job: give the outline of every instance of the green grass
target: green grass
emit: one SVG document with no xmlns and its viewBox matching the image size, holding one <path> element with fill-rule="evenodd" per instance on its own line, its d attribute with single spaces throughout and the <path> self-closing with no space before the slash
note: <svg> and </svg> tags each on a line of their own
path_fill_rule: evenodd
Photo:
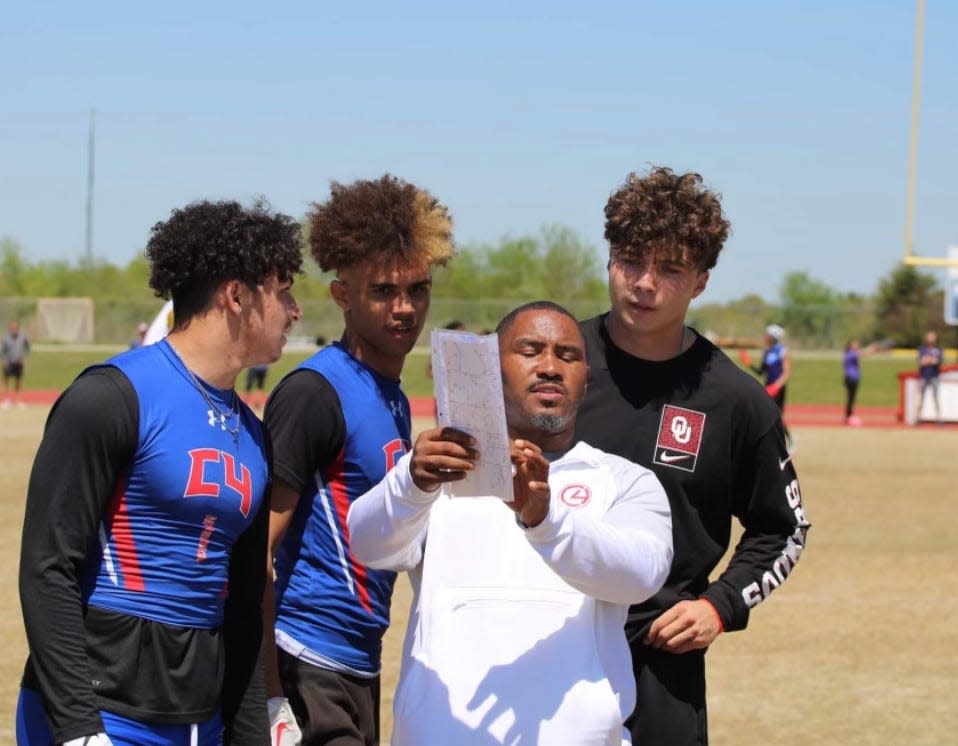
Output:
<svg viewBox="0 0 958 746">
<path fill-rule="evenodd" d="M 837 353 L 795 353 L 792 378 L 788 388 L 788 402 L 794 404 L 811 404 L 834 405 L 844 403 L 841 360 Z M 82 351 L 42 347 L 33 352 L 28 359 L 25 370 L 24 387 L 30 389 L 63 389 L 87 366 L 105 359 L 121 349 L 114 347 L 89 348 Z M 902 351 L 895 354 L 865 357 L 862 363 L 862 383 L 859 390 L 858 403 L 863 406 L 896 406 L 898 402 L 898 372 L 915 370 L 914 352 Z M 403 376 L 403 385 L 409 397 L 432 396 L 432 382 L 426 375 L 428 348 L 418 347 L 407 359 Z M 312 352 L 291 350 L 270 368 L 266 386 L 271 387 Z M 242 376 L 237 386 L 244 386 Z"/>
<path fill-rule="evenodd" d="M 792 371 L 787 393 L 787 403 L 830 405 L 845 404 L 842 362 L 838 356 L 826 358 L 818 356 L 793 356 Z M 906 356 L 886 356 L 863 358 L 861 365 L 862 376 L 856 400 L 858 406 L 897 406 L 899 399 L 898 373 L 917 369 L 913 353 Z"/>
<path fill-rule="evenodd" d="M 60 348 L 50 345 L 35 348 L 26 360 L 23 384 L 25 389 L 43 390 L 47 389 L 62 390 L 86 367 L 103 361 L 126 348 L 113 346 L 99 346 L 80 349 Z M 428 348 L 418 348 L 407 358 L 403 379 L 404 388 L 409 396 L 430 396 L 432 392 L 432 382 L 427 376 Z M 285 353 L 282 358 L 270 367 L 267 383 L 269 389 L 315 350 L 292 350 Z M 236 386 L 241 390 L 245 382 L 241 374 Z"/>
</svg>

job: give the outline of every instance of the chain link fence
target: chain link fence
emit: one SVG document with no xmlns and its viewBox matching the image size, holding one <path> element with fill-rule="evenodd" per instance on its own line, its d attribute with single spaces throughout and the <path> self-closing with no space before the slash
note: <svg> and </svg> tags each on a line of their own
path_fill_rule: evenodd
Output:
<svg viewBox="0 0 958 746">
<path fill-rule="evenodd" d="M 785 327 L 789 344 L 797 349 L 841 349 L 850 337 L 866 342 L 879 338 L 876 313 L 871 307 L 841 309 L 825 306 L 794 307 L 781 314 L 774 306 L 762 305 L 752 307 L 740 304 L 712 305 L 690 309 L 688 322 L 702 333 L 724 344 L 761 344 L 764 327 L 773 321 Z M 93 298 L 93 343 L 124 345 L 132 339 L 139 322 L 151 323 L 163 304 L 159 299 L 107 298 Z M 477 332 L 491 331 L 507 312 L 527 301 L 519 299 L 462 300 L 434 297 L 422 340 L 427 340 L 430 329 L 443 327 L 453 321 L 462 322 L 467 330 Z M 331 299 L 301 301 L 303 317 L 293 330 L 293 337 L 302 342 L 314 342 L 319 336 L 328 342 L 338 338 L 343 328 L 341 311 Z M 34 342 L 69 342 L 65 339 L 53 340 L 46 338 L 37 314 L 38 298 L 2 297 L 0 301 L 0 325 L 5 329 L 7 321 L 16 318 Z M 608 309 L 608 301 L 559 301 L 577 317 L 584 320 Z"/>
</svg>

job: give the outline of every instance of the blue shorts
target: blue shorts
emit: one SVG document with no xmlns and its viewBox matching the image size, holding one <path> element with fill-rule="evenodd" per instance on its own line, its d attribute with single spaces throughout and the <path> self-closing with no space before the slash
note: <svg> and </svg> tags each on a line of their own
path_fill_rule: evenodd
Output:
<svg viewBox="0 0 958 746">
<path fill-rule="evenodd" d="M 115 746 L 223 746 L 223 722 L 219 713 L 203 723 L 180 725 L 161 725 L 139 722 L 105 711 L 101 711 L 106 733 Z M 21 689 L 16 712 L 16 746 L 56 746 L 52 738 L 39 694 L 29 689 Z"/>
</svg>

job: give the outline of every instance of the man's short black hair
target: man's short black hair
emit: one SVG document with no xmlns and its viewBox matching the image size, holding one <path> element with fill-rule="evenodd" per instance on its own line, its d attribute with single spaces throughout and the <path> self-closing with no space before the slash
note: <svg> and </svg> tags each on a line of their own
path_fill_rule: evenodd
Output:
<svg viewBox="0 0 958 746">
<path fill-rule="evenodd" d="M 503 317 L 498 324 L 495 330 L 496 334 L 501 336 L 514 322 L 519 315 L 527 311 L 542 310 L 549 310 L 566 316 L 578 324 L 578 321 L 572 313 L 562 306 L 554 302 L 546 300 L 538 300 L 526 303 L 512 310 Z"/>
</svg>

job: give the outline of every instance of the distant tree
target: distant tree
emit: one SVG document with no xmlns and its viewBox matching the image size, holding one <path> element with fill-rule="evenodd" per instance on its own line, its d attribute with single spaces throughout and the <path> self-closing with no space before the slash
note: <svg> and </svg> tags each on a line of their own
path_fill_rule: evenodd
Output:
<svg viewBox="0 0 958 746">
<path fill-rule="evenodd" d="M 835 317 L 838 310 L 838 293 L 825 283 L 810 276 L 806 271 L 788 273 L 782 283 L 780 293 L 782 319 L 778 322 L 785 327 L 791 340 L 800 340 L 807 346 L 833 346 Z"/>
<path fill-rule="evenodd" d="M 523 237 L 518 239 L 506 238 L 496 247 L 491 247 L 486 250 L 479 286 L 480 297 L 489 298 L 514 298 L 521 299 L 541 296 L 543 286 L 540 257 L 541 253 L 541 246 L 533 237 Z"/>
<path fill-rule="evenodd" d="M 482 272 L 480 252 L 474 247 L 459 250 L 446 267 L 436 269 L 433 274 L 433 297 L 466 300 L 477 299 L 481 291 L 479 284 Z"/>
<path fill-rule="evenodd" d="M 934 275 L 921 271 L 915 266 L 903 264 L 897 267 L 887 276 L 880 280 L 876 301 L 878 323 L 883 335 L 893 340 L 896 346 L 915 347 L 919 345 L 924 332 L 930 328 L 941 332 L 946 328 L 942 316 L 942 293 L 937 287 L 937 281 Z"/>
<path fill-rule="evenodd" d="M 604 300 L 607 296 L 607 284 L 598 255 L 594 248 L 582 242 L 572 229 L 563 226 L 553 225 L 544 228 L 541 235 L 542 256 L 539 270 L 545 296 L 559 303 L 578 301 Z"/>
<path fill-rule="evenodd" d="M 594 248 L 584 243 L 570 228 L 551 224 L 543 228 L 539 236 L 505 237 L 496 245 L 482 244 L 470 245 L 460 249 L 447 268 L 436 271 L 434 281 L 434 296 L 441 298 L 456 298 L 464 300 L 484 300 L 495 299 L 524 300 L 546 298 L 562 303 L 605 299 L 606 284 L 600 259 Z"/>
<path fill-rule="evenodd" d="M 25 295 L 25 288 L 27 265 L 22 255 L 22 249 L 19 243 L 10 237 L 1 237 L 0 242 L 0 295 L 17 296 Z"/>
<path fill-rule="evenodd" d="M 763 329 L 769 318 L 778 317 L 777 307 L 769 304 L 765 299 L 756 294 L 748 294 L 741 298 L 724 303 L 712 303 L 694 306 L 689 315 L 688 323 L 699 331 L 721 344 L 760 344 Z"/>
</svg>

